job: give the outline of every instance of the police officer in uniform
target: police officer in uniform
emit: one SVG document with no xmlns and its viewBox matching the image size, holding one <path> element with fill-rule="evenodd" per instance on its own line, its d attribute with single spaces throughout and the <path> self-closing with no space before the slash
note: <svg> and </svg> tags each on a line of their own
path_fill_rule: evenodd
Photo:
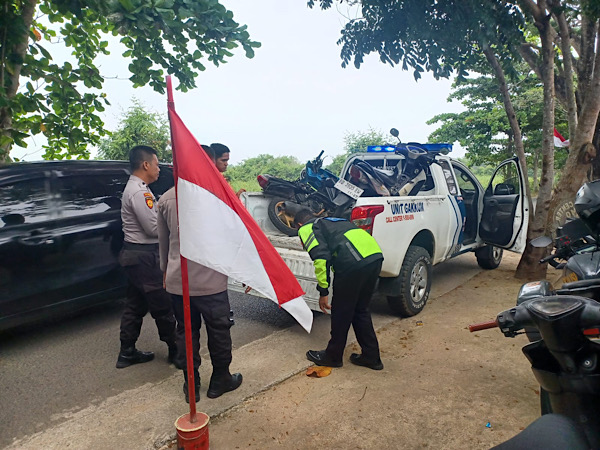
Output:
<svg viewBox="0 0 600 450">
<path fill-rule="evenodd" d="M 154 357 L 154 353 L 141 351 L 135 347 L 141 329 L 143 318 L 149 310 L 156 323 L 160 339 L 168 344 L 168 360 L 173 363 L 177 353 L 175 334 L 175 319 L 173 314 L 170 295 L 163 289 L 163 276 L 160 269 L 157 227 L 157 208 L 154 196 L 148 186 L 158 179 L 160 170 L 156 150 L 147 146 L 136 146 L 131 149 L 129 156 L 132 173 L 122 195 L 121 212 L 124 236 L 124 246 L 118 258 L 129 280 L 129 285 L 125 308 L 121 319 L 120 334 L 121 347 L 116 365 L 117 368 L 124 368 L 134 364 L 151 361 Z"/>
<path fill-rule="evenodd" d="M 200 328 L 204 320 L 208 339 L 208 348 L 213 369 L 206 397 L 216 398 L 239 387 L 243 380 L 242 374 L 238 373 L 231 374 L 230 367 L 232 360 L 232 342 L 230 328 L 233 324 L 227 290 L 227 276 L 195 262 L 187 260 L 188 271 L 193 362 L 194 370 L 195 398 L 196 402 L 200 399 L 200 384 L 199 367 L 201 363 L 200 352 Z M 158 207 L 158 231 L 161 269 L 165 272 L 165 283 L 167 292 L 171 293 L 177 324 L 177 344 L 180 351 L 177 357 L 178 366 L 184 369 L 184 381 L 183 390 L 186 400 L 189 404 L 188 376 L 186 371 L 185 356 L 186 347 L 179 233 L 175 188 L 171 188 L 162 195 Z M 203 145 L 204 150 L 212 158 L 211 147 Z M 206 240 L 211 236 L 205 236 Z"/>
<path fill-rule="evenodd" d="M 380 248 L 374 238 L 366 231 L 357 227 L 347 220 L 338 218 L 315 218 L 310 211 L 303 209 L 296 214 L 295 221 L 300 226 L 298 233 L 303 245 L 313 261 L 318 284 L 316 289 L 320 292 L 319 306 L 322 311 L 331 310 L 331 338 L 326 349 L 321 351 L 309 350 L 306 355 L 307 359 L 320 366 L 343 367 L 342 359 L 349 329 L 352 324 L 358 342 L 362 350 L 361 354 L 352 353 L 350 357 L 351 363 L 377 370 L 383 370 L 377 337 L 373 327 L 369 306 L 382 265 L 383 257 Z M 330 307 L 328 301 L 330 281 L 330 267 L 336 273 L 333 282 L 333 297 Z"/>
</svg>

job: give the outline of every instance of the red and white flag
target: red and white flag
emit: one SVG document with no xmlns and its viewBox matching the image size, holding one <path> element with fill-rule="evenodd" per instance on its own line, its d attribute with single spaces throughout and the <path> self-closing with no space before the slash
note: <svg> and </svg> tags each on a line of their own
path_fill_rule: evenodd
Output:
<svg viewBox="0 0 600 450">
<path fill-rule="evenodd" d="M 554 128 L 554 146 L 557 147 L 568 147 L 569 145 L 569 140 L 565 140 L 565 138 L 558 132 L 556 128 Z"/>
<path fill-rule="evenodd" d="M 302 296 L 304 292 L 284 261 L 246 209 L 195 138 L 186 127 L 173 108 L 169 106 L 169 114 L 177 191 L 180 244 L 181 256 L 215 270 L 251 287 L 276 303 L 290 313 L 307 332 L 311 331 L 313 315 Z"/>
</svg>

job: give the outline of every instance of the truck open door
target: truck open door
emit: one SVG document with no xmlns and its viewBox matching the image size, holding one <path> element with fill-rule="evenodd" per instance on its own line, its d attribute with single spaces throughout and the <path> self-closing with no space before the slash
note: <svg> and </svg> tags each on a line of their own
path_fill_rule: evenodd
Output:
<svg viewBox="0 0 600 450">
<path fill-rule="evenodd" d="M 526 193 L 525 185 L 527 181 L 516 157 L 502 162 L 496 169 L 483 196 L 483 206 L 479 230 L 480 237 L 486 244 L 516 252 L 522 252 L 525 248 L 529 215 L 529 203 Z"/>
</svg>

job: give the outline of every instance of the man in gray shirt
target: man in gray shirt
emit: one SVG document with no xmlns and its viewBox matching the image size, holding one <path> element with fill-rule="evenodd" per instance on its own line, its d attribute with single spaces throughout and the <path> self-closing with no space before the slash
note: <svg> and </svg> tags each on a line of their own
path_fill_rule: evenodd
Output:
<svg viewBox="0 0 600 450">
<path fill-rule="evenodd" d="M 194 361 L 195 399 L 199 402 L 200 379 L 198 369 L 200 365 L 200 330 L 203 318 L 205 323 L 208 337 L 208 347 L 213 369 L 207 393 L 208 398 L 216 398 L 227 392 L 237 389 L 242 384 L 242 375 L 238 373 L 231 374 L 229 369 L 232 358 L 232 344 L 230 328 L 234 321 L 230 319 L 230 306 L 227 290 L 227 276 L 204 266 L 188 260 L 188 270 L 193 357 Z M 174 312 L 177 319 L 177 345 L 179 350 L 177 365 L 184 368 L 184 381 L 183 390 L 187 403 L 189 398 L 185 360 L 185 330 L 183 306 L 179 232 L 175 188 L 171 188 L 161 196 L 158 207 L 158 231 L 160 254 L 160 266 L 165 275 L 166 290 L 172 295 Z M 203 146 L 209 155 L 208 146 Z M 211 236 L 204 236 L 206 240 Z"/>
<path fill-rule="evenodd" d="M 173 362 L 177 352 L 175 336 L 175 320 L 172 309 L 170 295 L 163 289 L 162 274 L 159 265 L 156 200 L 148 185 L 158 179 L 160 170 L 156 150 L 147 146 L 136 146 L 131 149 L 129 156 L 132 173 L 123 192 L 121 208 L 122 223 L 124 235 L 124 246 L 118 258 L 129 280 L 129 285 L 125 308 L 121 320 L 120 333 L 121 347 L 116 365 L 117 368 L 124 368 L 134 364 L 148 362 L 154 358 L 154 353 L 137 350 L 135 344 L 139 336 L 144 316 L 149 310 L 156 323 L 160 339 L 168 344 L 168 362 Z"/>
</svg>

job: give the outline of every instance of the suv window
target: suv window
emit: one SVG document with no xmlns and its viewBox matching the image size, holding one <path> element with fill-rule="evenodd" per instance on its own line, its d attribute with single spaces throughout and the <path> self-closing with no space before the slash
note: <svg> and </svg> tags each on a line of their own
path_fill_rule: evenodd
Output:
<svg viewBox="0 0 600 450">
<path fill-rule="evenodd" d="M 119 172 L 111 172 L 70 175 L 66 174 L 58 178 L 57 191 L 59 197 L 62 204 L 61 211 L 61 215 L 65 217 L 101 213 L 110 210 L 120 210 L 121 206 L 121 196 L 128 179 L 128 175 L 121 171 Z"/>
<path fill-rule="evenodd" d="M 15 183 L 0 186 L 0 228 L 10 226 L 40 222 L 49 220 L 51 215 L 49 203 L 48 186 L 45 178 L 41 177 L 32 179 L 14 182 Z"/>
</svg>

